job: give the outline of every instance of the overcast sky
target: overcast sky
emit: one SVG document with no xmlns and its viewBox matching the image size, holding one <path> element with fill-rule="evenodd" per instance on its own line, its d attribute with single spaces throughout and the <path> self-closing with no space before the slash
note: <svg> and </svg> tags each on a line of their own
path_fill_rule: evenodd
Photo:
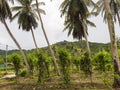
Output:
<svg viewBox="0 0 120 90">
<path fill-rule="evenodd" d="M 64 18 L 61 18 L 60 16 L 60 12 L 59 7 L 61 3 L 62 0 L 53 0 L 51 3 L 50 0 L 40 0 L 43 1 L 47 4 L 46 5 L 42 7 L 46 12 L 46 15 L 42 15 L 44 26 L 49 40 L 51 44 L 62 41 L 66 40 L 69 41 L 74 41 L 72 37 L 72 36 L 67 37 L 67 32 L 63 32 L 64 26 Z M 109 36 L 109 34 L 107 26 L 104 22 L 103 24 L 103 20 L 101 16 L 96 16 L 98 17 L 91 17 L 91 20 L 95 23 L 96 23 L 97 28 L 93 28 L 89 27 L 88 29 L 89 37 L 88 35 L 88 40 L 91 42 L 106 43 L 110 41 Z M 31 32 L 26 32 L 18 29 L 17 20 L 15 20 L 11 23 L 8 22 L 10 21 L 7 21 L 8 25 L 9 26 L 11 31 L 17 40 L 20 44 L 23 49 L 30 49 L 35 48 L 32 37 Z M 17 48 L 13 41 L 10 37 L 8 33 L 7 33 L 5 28 L 3 24 L 1 22 L 0 27 L 0 49 L 5 49 L 5 47 L 6 43 L 9 47 L 9 49 L 12 49 Z M 40 27 L 40 23 L 39 22 L 39 27 L 35 30 L 34 31 L 34 32 L 38 47 L 42 47 L 47 46 L 47 44 L 42 31 Z M 116 35 L 118 37 L 120 37 L 120 29 L 118 24 L 115 25 Z"/>
</svg>

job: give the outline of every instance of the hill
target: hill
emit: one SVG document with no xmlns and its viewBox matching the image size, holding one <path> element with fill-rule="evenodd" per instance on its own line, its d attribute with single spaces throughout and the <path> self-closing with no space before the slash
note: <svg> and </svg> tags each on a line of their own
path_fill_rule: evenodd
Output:
<svg viewBox="0 0 120 90">
<path fill-rule="evenodd" d="M 81 49 L 86 50 L 86 45 L 85 41 L 78 41 L 72 42 L 66 41 L 62 41 L 57 43 L 56 43 L 52 45 L 52 47 L 53 49 L 58 48 L 65 48 L 69 50 L 69 51 L 73 49 L 74 48 L 83 48 Z M 104 49 L 108 51 L 110 50 L 110 46 L 109 43 L 105 43 L 107 44 L 103 43 L 89 42 L 91 51 L 93 52 L 91 53 L 95 53 L 99 51 L 100 50 Z M 4 50 L 0 50 L 0 55 L 4 56 L 6 53 L 6 51 Z M 14 52 L 19 52 L 19 50 L 9 50 L 8 53 L 8 55 Z M 36 49 L 31 49 L 33 50 L 23 50 L 27 53 L 34 51 Z M 45 48 L 40 48 L 43 50 L 48 50 L 47 47 L 43 47 Z"/>
<path fill-rule="evenodd" d="M 63 48 L 63 47 L 70 50 L 74 48 L 83 48 L 81 49 L 86 50 L 86 42 L 84 41 L 77 41 L 73 42 L 64 41 L 60 42 L 59 42 L 53 45 L 54 48 L 55 46 L 59 48 Z M 101 43 L 89 42 L 91 51 L 94 53 L 95 53 L 103 49 L 107 50 L 108 52 L 110 49 L 110 44 L 108 43 L 104 44 L 106 43 Z"/>
</svg>

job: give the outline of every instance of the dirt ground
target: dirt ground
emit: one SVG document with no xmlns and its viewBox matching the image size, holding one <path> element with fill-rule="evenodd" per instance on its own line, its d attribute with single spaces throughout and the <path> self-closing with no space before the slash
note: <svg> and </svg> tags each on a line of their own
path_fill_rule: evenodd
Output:
<svg viewBox="0 0 120 90">
<path fill-rule="evenodd" d="M 91 85 L 89 83 L 85 83 L 83 84 L 78 84 L 64 85 L 57 85 L 47 84 L 43 85 L 35 84 L 12 84 L 0 85 L 0 90 L 111 90 L 104 85 L 99 84 L 95 84 L 94 82 L 93 86 L 89 86 Z M 120 90 L 119 88 L 118 90 Z"/>
<path fill-rule="evenodd" d="M 101 78 L 99 77 L 94 77 L 92 85 L 91 86 L 90 80 L 89 78 L 85 79 L 85 78 L 80 79 L 79 77 L 75 77 L 79 75 L 75 75 L 71 77 L 71 83 L 68 85 L 63 84 L 62 79 L 56 76 L 46 79 L 44 84 L 41 84 L 37 83 L 37 77 L 19 77 L 18 83 L 15 82 L 15 79 L 4 79 L 0 80 L 0 90 L 120 90 L 120 88 L 116 89 L 113 89 L 104 83 L 103 82 Z M 109 81 L 112 79 L 106 79 Z"/>
<path fill-rule="evenodd" d="M 62 83 L 61 82 L 61 85 L 59 81 L 61 80 L 53 80 L 56 82 L 52 83 L 52 81 L 49 81 L 43 84 L 35 83 L 34 84 L 35 80 L 34 82 L 35 79 L 29 79 L 31 80 L 27 79 L 21 78 L 20 82 L 17 84 L 15 82 L 7 83 L 9 84 L 5 83 L 0 84 L 0 90 L 120 90 L 120 89 L 113 89 L 109 87 L 104 84 L 99 83 L 95 83 L 93 82 L 92 86 L 90 82 L 84 82 L 86 81 L 79 83 L 81 82 L 76 82 L 76 83 L 74 82 L 69 85 L 66 85 Z"/>
</svg>

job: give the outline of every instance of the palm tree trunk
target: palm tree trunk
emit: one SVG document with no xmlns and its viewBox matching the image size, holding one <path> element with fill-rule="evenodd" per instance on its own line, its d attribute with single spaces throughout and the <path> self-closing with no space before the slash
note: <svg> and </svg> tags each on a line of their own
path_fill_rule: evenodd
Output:
<svg viewBox="0 0 120 90">
<path fill-rule="evenodd" d="M 22 49 L 19 44 L 15 38 L 12 34 L 4 18 L 3 21 L 3 22 L 5 26 L 7 31 L 13 40 L 15 44 L 16 44 L 19 49 L 22 56 L 25 64 L 27 68 L 28 74 L 30 73 L 30 68 L 25 55 Z"/>
<path fill-rule="evenodd" d="M 83 28 L 84 32 L 84 35 L 85 39 L 88 52 L 91 57 L 91 53 L 89 44 L 87 36 L 87 31 L 86 33 L 87 29 L 85 25 L 86 25 L 86 20 L 83 20 L 83 26 L 84 30 Z M 90 76 L 91 86 L 93 82 L 92 77 L 92 67 L 91 68 L 91 74 Z M 92 65 L 92 63 L 90 59 L 90 61 L 91 67 Z"/>
<path fill-rule="evenodd" d="M 39 51 L 35 38 L 34 33 L 32 28 L 31 31 L 33 39 L 37 52 Z"/>
<path fill-rule="evenodd" d="M 87 32 L 86 25 L 85 27 L 86 23 L 86 22 L 87 21 L 83 20 L 84 26 L 83 24 L 84 28 L 83 31 L 84 29 L 84 36 L 86 43 L 87 49 L 89 53 L 90 55 L 91 53 L 90 48 L 88 40 L 86 30 Z"/>
<path fill-rule="evenodd" d="M 117 15 L 117 16 L 119 24 L 120 26 L 120 17 L 118 12 Z"/>
<path fill-rule="evenodd" d="M 113 20 L 112 15 L 109 4 L 109 0 L 104 0 L 105 12 L 106 12 L 108 25 L 110 37 L 111 43 L 111 47 L 113 62 L 114 70 L 114 74 L 120 75 L 120 67 L 119 64 L 120 66 L 119 62 L 119 58 L 117 49 L 117 45 L 116 41 L 114 28 L 114 24 Z M 113 87 L 118 88 L 116 87 L 120 87 L 120 78 L 114 77 L 114 82 Z"/>
<path fill-rule="evenodd" d="M 58 75 L 60 75 L 60 71 L 57 63 L 56 60 L 55 56 L 50 44 L 45 31 L 42 19 L 40 14 L 39 11 L 38 12 L 38 13 L 41 25 L 42 29 L 43 32 L 48 45 L 48 47 L 51 53 L 53 60 L 55 69 Z M 36 0 L 36 5 L 38 10 L 38 8 L 38 0 Z"/>
</svg>

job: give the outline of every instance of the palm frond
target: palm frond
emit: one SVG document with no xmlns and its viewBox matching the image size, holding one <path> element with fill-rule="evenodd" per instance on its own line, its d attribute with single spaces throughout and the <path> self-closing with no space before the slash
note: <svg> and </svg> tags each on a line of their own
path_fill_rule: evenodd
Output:
<svg viewBox="0 0 120 90">
<path fill-rule="evenodd" d="M 46 14 L 44 10 L 39 8 L 38 9 L 34 9 L 34 10 L 39 12 L 40 13 L 44 14 L 45 15 Z"/>
<path fill-rule="evenodd" d="M 69 0 L 64 0 L 60 6 L 59 8 L 61 12 L 61 17 L 66 14 L 67 14 L 68 9 L 70 2 Z"/>
<path fill-rule="evenodd" d="M 38 2 L 38 6 L 42 5 L 46 5 L 45 4 L 44 2 Z M 35 3 L 30 6 L 32 7 L 36 7 L 36 3 Z"/>
<path fill-rule="evenodd" d="M 14 11 L 18 11 L 23 8 L 20 6 L 14 6 L 16 7 L 11 7 L 11 10 Z"/>
<path fill-rule="evenodd" d="M 19 29 L 20 28 L 22 28 L 23 30 L 30 31 L 33 27 L 35 29 L 38 25 L 36 19 L 38 19 L 38 16 L 36 10 L 37 10 L 35 6 L 34 5 L 36 4 L 32 5 L 32 1 L 34 0 L 18 0 L 18 1 L 20 5 L 18 6 L 12 7 L 12 10 L 17 12 L 12 18 L 12 20 L 16 18 L 17 16 L 18 18 Z M 41 9 L 37 9 L 40 10 L 38 11 L 45 14 L 45 11 Z"/>
<path fill-rule="evenodd" d="M 98 6 L 91 0 L 84 0 L 84 2 L 85 2 L 87 6 L 92 7 L 90 6 L 95 7 Z"/>
<path fill-rule="evenodd" d="M 96 27 L 95 23 L 91 22 L 90 20 L 86 20 L 87 25 L 91 26 L 92 27 Z"/>
<path fill-rule="evenodd" d="M 8 2 L 5 0 L 1 0 L 0 3 L 0 17 L 1 23 L 3 19 L 11 18 L 12 16 L 12 15 Z"/>
<path fill-rule="evenodd" d="M 19 16 L 20 12 L 18 12 L 11 18 L 11 22 L 12 21 Z"/>
</svg>

